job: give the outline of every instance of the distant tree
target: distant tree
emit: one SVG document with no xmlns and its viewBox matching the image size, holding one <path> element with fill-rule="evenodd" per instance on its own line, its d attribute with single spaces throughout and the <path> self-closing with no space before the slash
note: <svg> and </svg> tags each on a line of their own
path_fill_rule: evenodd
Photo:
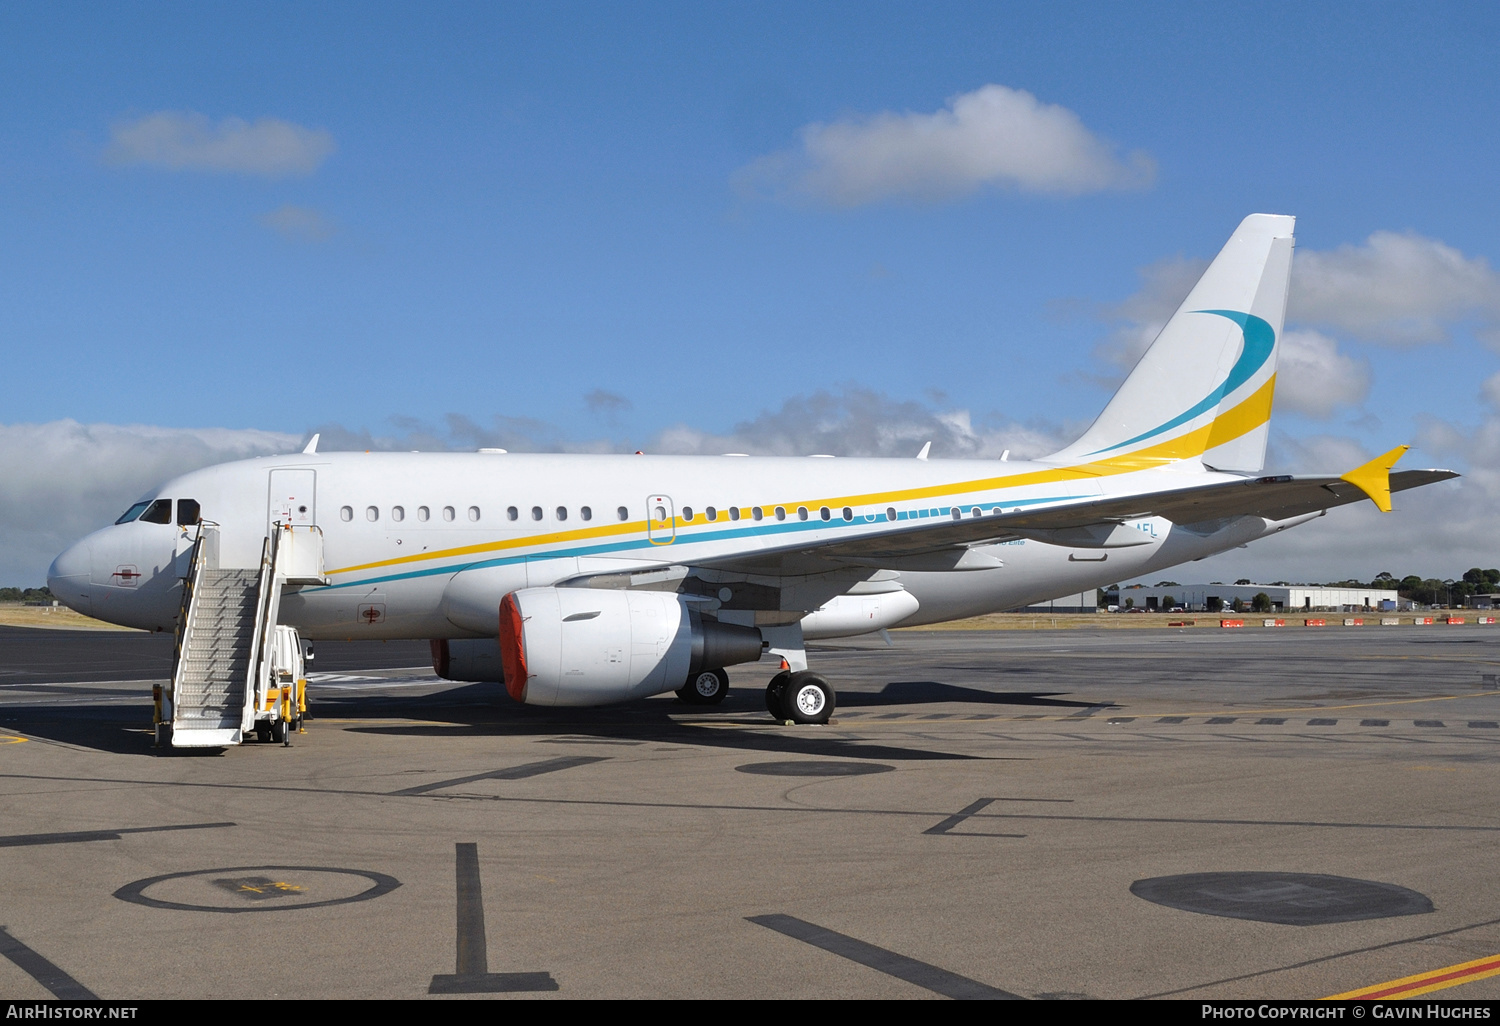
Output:
<svg viewBox="0 0 1500 1026">
<path fill-rule="evenodd" d="M 1267 593 L 1259 592 L 1252 598 L 1252 611 L 1257 612 L 1270 612 L 1272 609 L 1272 601 Z"/>
<path fill-rule="evenodd" d="M 1133 598 L 1126 598 L 1124 604 L 1124 608 L 1129 609 L 1134 608 L 1135 602 Z"/>
<path fill-rule="evenodd" d="M 1176 603 L 1174 596 L 1168 594 L 1162 597 L 1162 609 L 1167 610 L 1171 609 Z"/>
<path fill-rule="evenodd" d="M 1217 596 L 1208 596 L 1206 600 L 1206 610 L 1211 613 L 1216 613 L 1223 610 L 1223 599 Z"/>
<path fill-rule="evenodd" d="M 1180 583 L 1173 581 L 1160 581 L 1156 583 L 1155 587 L 1180 587 Z"/>
<path fill-rule="evenodd" d="M 1238 586 L 1241 585 L 1249 585 L 1253 583 L 1250 579 L 1244 578 L 1240 578 L 1234 583 Z"/>
<path fill-rule="evenodd" d="M 1239 613 L 1244 611 L 1243 604 L 1239 598 L 1235 598 L 1231 604 L 1232 612 Z"/>
</svg>

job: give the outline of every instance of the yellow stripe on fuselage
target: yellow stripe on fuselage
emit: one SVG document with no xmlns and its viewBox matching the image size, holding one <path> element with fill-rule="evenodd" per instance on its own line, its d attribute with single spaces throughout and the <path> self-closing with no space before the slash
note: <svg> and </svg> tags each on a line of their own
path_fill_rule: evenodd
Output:
<svg viewBox="0 0 1500 1026">
<path fill-rule="evenodd" d="M 1194 430 L 1140 450 L 1084 464 L 890 492 L 880 492 L 761 504 L 762 509 L 831 506 L 865 506 L 906 502 L 968 492 L 1095 479 L 1157 468 L 1192 458 L 1258 428 L 1269 420 L 1275 381 L 1274 373 L 1258 390 L 1236 406 Z M 331 576 L 426 561 L 642 533 L 647 522 L 635 521 L 483 543 L 410 555 L 325 571 Z M 674 518 L 672 525 L 673 532 L 698 525 Z M 751 507 L 743 507 L 740 512 L 748 520 Z"/>
</svg>

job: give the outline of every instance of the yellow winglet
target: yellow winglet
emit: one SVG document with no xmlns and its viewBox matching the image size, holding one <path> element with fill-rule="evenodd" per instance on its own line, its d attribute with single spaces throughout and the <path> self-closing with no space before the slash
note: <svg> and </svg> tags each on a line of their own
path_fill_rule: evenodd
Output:
<svg viewBox="0 0 1500 1026">
<path fill-rule="evenodd" d="M 1401 445 L 1355 469 L 1341 476 L 1341 480 L 1346 481 L 1356 486 L 1368 496 L 1382 512 L 1390 512 L 1392 508 L 1389 474 L 1392 467 L 1409 449 L 1409 445 Z"/>
</svg>

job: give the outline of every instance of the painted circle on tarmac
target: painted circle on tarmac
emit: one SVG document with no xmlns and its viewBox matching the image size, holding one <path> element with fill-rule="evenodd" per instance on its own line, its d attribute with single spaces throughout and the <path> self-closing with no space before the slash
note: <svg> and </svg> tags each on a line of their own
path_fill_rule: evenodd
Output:
<svg viewBox="0 0 1500 1026">
<path fill-rule="evenodd" d="M 1421 893 L 1392 884 L 1320 874 L 1259 872 L 1223 872 L 1169 876 L 1139 880 L 1131 884 L 1130 891 L 1140 898 L 1175 909 L 1209 915 L 1297 926 L 1326 924 L 1429 913 L 1435 910 L 1431 900 Z"/>
<path fill-rule="evenodd" d="M 855 776 L 893 771 L 893 766 L 869 762 L 796 760 L 747 764 L 736 767 L 736 771 L 749 774 L 794 777 L 828 777 Z"/>
<path fill-rule="evenodd" d="M 369 871 L 329 867 L 297 866 L 251 866 L 201 870 L 161 875 L 133 882 L 113 892 L 118 899 L 155 908 L 229 913 L 258 912 L 316 908 L 368 900 L 383 896 L 401 885 L 393 876 Z"/>
</svg>

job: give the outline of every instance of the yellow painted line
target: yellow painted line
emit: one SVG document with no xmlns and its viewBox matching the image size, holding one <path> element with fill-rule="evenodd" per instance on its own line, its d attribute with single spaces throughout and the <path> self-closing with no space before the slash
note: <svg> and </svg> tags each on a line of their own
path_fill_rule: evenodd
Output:
<svg viewBox="0 0 1500 1026">
<path fill-rule="evenodd" d="M 1404 999 L 1500 975 L 1500 954 L 1482 958 L 1330 996 L 1323 1000 L 1343 1000 Z"/>
<path fill-rule="evenodd" d="M 19 743 L 27 741 L 27 738 L 18 736 L 0 736 L 0 744 Z"/>
<path fill-rule="evenodd" d="M 1120 475 L 1164 466 L 1203 454 L 1209 448 L 1229 442 L 1268 421 L 1275 380 L 1274 374 L 1258 391 L 1232 409 L 1196 429 L 1150 447 L 1090 463 L 911 489 L 760 504 L 762 509 L 809 507 L 873 506 L 969 493 Z M 325 571 L 331 575 L 462 556 L 644 532 L 644 520 L 537 535 L 414 554 Z M 688 532 L 705 525 L 691 524 L 676 516 L 672 523 L 676 531 Z M 699 537 L 673 540 L 713 540 L 709 532 Z M 740 507 L 746 513 L 752 507 Z"/>
</svg>

